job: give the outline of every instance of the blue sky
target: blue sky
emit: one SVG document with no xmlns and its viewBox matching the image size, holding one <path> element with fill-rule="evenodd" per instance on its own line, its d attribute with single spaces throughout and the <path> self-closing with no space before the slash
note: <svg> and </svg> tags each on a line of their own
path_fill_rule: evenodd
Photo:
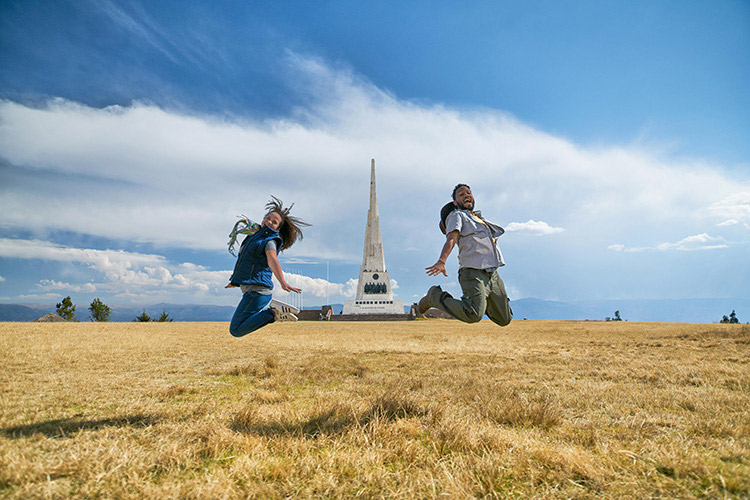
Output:
<svg viewBox="0 0 750 500">
<path fill-rule="evenodd" d="M 743 2 L 464 2 L 460 8 L 449 2 L 7 2 L 0 5 L 0 302 L 55 302 L 67 294 L 83 305 L 98 297 L 108 303 L 237 303 L 239 294 L 222 289 L 234 262 L 226 250 L 226 236 L 239 213 L 258 219 L 270 194 L 295 203 L 295 213 L 312 223 L 303 241 L 281 256 L 283 267 L 303 290 L 306 305 L 350 299 L 362 256 L 370 158 L 376 159 L 380 215 L 387 263 L 399 299 L 412 303 L 434 282 L 456 291 L 457 256 L 448 261 L 449 278 L 427 278 L 423 269 L 436 261 L 443 240 L 436 226 L 437 213 L 458 181 L 470 184 L 486 217 L 509 229 L 500 241 L 508 264 L 501 273 L 513 298 L 532 297 L 547 299 L 750 297 L 750 59 L 750 4 Z"/>
</svg>

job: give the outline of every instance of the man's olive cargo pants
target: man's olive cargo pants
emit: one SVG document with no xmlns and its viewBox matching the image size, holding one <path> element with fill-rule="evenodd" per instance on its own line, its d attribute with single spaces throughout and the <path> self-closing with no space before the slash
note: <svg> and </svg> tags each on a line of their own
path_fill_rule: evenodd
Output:
<svg viewBox="0 0 750 500">
<path fill-rule="evenodd" d="M 431 288 L 428 293 L 428 299 L 431 306 L 440 309 L 459 320 L 469 323 L 479 322 L 485 314 L 495 323 L 501 326 L 506 326 L 511 322 L 512 312 L 504 284 L 496 270 L 483 270 L 468 268 L 461 268 L 458 275 L 463 294 L 460 300 L 453 297 L 448 293 L 436 286 Z"/>
</svg>

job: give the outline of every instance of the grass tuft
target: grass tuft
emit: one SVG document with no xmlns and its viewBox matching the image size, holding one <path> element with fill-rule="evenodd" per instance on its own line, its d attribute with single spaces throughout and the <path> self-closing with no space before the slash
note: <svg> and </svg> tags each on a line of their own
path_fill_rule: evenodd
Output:
<svg viewBox="0 0 750 500">
<path fill-rule="evenodd" d="M 478 396 L 477 406 L 481 415 L 498 424 L 520 427 L 538 427 L 544 429 L 548 429 L 560 423 L 562 412 L 559 401 L 546 391 L 534 392 L 528 394 L 514 390 L 503 389 L 497 394 L 487 394 Z"/>
<path fill-rule="evenodd" d="M 359 420 L 365 423 L 391 421 L 402 418 L 419 417 L 426 415 L 428 412 L 413 398 L 407 394 L 397 390 L 389 390 L 375 398 Z"/>
</svg>

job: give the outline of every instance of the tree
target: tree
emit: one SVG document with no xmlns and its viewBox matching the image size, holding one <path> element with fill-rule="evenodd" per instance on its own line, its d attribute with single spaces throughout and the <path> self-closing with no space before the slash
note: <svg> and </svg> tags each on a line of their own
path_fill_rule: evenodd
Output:
<svg viewBox="0 0 750 500">
<path fill-rule="evenodd" d="M 72 302 L 71 296 L 68 296 L 63 299 L 61 303 L 56 303 L 56 311 L 59 316 L 68 321 L 76 321 L 75 314 L 76 306 Z"/>
<path fill-rule="evenodd" d="M 739 319 L 737 318 L 735 310 L 732 310 L 732 311 L 728 318 L 725 314 L 720 322 L 720 323 L 727 324 L 737 324 L 739 323 Z"/>
<path fill-rule="evenodd" d="M 108 322 L 111 310 L 110 307 L 103 303 L 99 298 L 95 298 L 90 305 L 89 309 L 92 321 L 97 322 Z"/>
<path fill-rule="evenodd" d="M 735 310 L 733 310 L 729 317 L 729 323 L 732 324 L 738 324 L 739 322 L 738 318 L 736 316 Z"/>
<path fill-rule="evenodd" d="M 622 321 L 619 310 L 618 310 L 614 312 L 614 317 L 606 317 L 605 320 L 606 322 L 615 321 Z"/>
<path fill-rule="evenodd" d="M 146 313 L 145 309 L 144 309 L 141 315 L 135 317 L 133 321 L 136 322 L 148 322 L 152 321 L 152 318 Z"/>
<path fill-rule="evenodd" d="M 163 311 L 159 317 L 153 321 L 162 322 L 173 322 L 173 318 L 170 318 L 168 313 L 164 310 Z"/>
</svg>

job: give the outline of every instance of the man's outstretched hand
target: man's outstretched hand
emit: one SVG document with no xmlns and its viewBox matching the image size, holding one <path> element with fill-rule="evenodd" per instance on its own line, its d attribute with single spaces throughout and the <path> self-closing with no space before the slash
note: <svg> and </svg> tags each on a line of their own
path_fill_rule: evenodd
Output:
<svg viewBox="0 0 750 500">
<path fill-rule="evenodd" d="M 426 273 L 430 276 L 435 276 L 441 273 L 447 277 L 447 271 L 446 273 L 445 262 L 437 261 L 434 265 L 426 268 Z"/>
</svg>

